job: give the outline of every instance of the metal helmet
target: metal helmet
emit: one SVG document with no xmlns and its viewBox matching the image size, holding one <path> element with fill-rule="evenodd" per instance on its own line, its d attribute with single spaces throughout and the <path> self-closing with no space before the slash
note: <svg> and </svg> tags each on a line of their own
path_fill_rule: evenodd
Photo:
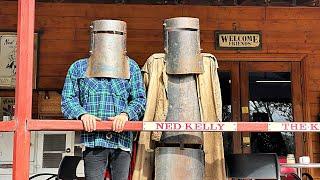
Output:
<svg viewBox="0 0 320 180">
<path fill-rule="evenodd" d="M 196 74 L 203 73 L 203 64 L 201 55 L 200 42 L 199 18 L 183 17 L 177 17 L 164 20 L 164 41 L 165 45 L 166 60 L 167 66 L 166 70 L 168 74 Z"/>
<path fill-rule="evenodd" d="M 126 22 L 117 20 L 97 20 L 93 21 L 90 27 L 91 31 L 91 41 L 90 54 L 87 71 L 86 70 L 87 77 L 106 77 L 117 78 L 130 79 L 130 74 L 129 63 L 128 58 L 126 54 Z"/>
</svg>

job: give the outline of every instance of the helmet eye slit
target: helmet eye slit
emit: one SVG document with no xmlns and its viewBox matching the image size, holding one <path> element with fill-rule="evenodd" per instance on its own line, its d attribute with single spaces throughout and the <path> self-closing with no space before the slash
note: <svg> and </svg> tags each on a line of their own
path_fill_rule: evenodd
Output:
<svg viewBox="0 0 320 180">
<path fill-rule="evenodd" d="M 92 33 L 96 34 L 101 33 L 113 34 L 124 35 L 124 33 L 119 31 L 95 31 Z"/>
<path fill-rule="evenodd" d="M 198 29 L 190 28 L 167 28 L 168 31 L 198 31 Z"/>
</svg>

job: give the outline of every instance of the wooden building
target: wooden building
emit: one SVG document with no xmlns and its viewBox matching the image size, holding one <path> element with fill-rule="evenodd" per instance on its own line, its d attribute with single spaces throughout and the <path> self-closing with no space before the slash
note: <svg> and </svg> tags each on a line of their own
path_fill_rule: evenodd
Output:
<svg viewBox="0 0 320 180">
<path fill-rule="evenodd" d="M 318 1 L 278 1 L 261 2 L 257 1 L 216 1 L 212 4 L 208 2 L 203 5 L 199 5 L 192 1 L 184 3 L 174 1 L 170 4 L 157 4 L 147 5 L 121 2 L 107 4 L 103 1 L 80 1 L 76 3 L 70 1 L 48 0 L 36 3 L 36 9 L 35 30 L 38 34 L 39 42 L 38 46 L 36 87 L 33 91 L 33 117 L 38 118 L 61 118 L 59 94 L 62 88 L 65 76 L 70 65 L 78 59 L 88 56 L 89 46 L 89 26 L 91 21 L 98 19 L 118 19 L 126 21 L 128 26 L 127 52 L 141 67 L 152 53 L 163 52 L 163 22 L 166 18 L 185 16 L 198 17 L 200 21 L 202 51 L 214 54 L 218 58 L 221 85 L 225 113 L 224 121 L 256 121 L 267 113 L 269 121 L 296 121 L 315 122 L 319 120 L 320 100 L 320 10 Z M 320 136 L 316 133 L 282 133 L 288 151 L 283 154 L 294 153 L 296 157 L 304 155 L 310 156 L 312 162 L 320 162 Z M 32 173 L 53 168 L 49 165 L 45 168 L 43 159 L 52 157 L 54 150 L 42 150 L 40 157 L 38 150 L 46 147 L 45 137 L 48 141 L 67 142 L 62 149 L 70 147 L 73 154 L 78 143 L 73 141 L 75 133 L 56 132 L 54 136 L 47 135 L 52 133 L 39 132 L 34 134 L 34 164 L 34 168 L 39 168 Z M 217 39 L 215 31 L 227 31 L 236 33 L 245 32 L 259 32 L 261 36 L 261 48 L 242 50 L 220 49 L 216 47 Z M 237 153 L 257 151 L 252 149 L 254 142 L 253 136 L 258 136 L 248 133 L 225 133 L 226 153 Z M 17 2 L 0 0 L 0 32 L 17 32 Z M 0 97 L 14 97 L 14 91 L 6 89 L 0 89 Z M 0 155 L 0 174 L 11 174 L 6 169 L 10 168 L 10 158 L 8 162 L 9 166 L 1 165 L 1 160 L 4 156 Z M 308 169 L 315 179 L 320 179 L 320 169 Z M 7 150 L 0 147 L 2 153 Z"/>
</svg>

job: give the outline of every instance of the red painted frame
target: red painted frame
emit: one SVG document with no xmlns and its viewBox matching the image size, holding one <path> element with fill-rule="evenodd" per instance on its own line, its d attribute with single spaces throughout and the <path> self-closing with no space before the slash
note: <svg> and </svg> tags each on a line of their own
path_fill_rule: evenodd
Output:
<svg viewBox="0 0 320 180">
<path fill-rule="evenodd" d="M 53 131 L 66 130 L 64 131 L 72 130 L 76 131 L 83 130 L 83 126 L 81 121 L 75 120 L 43 120 L 31 119 L 33 120 L 28 120 L 27 124 L 28 128 L 26 128 L 30 131 L 42 131 L 44 130 L 48 131 Z M 143 123 L 140 121 L 134 121 L 126 124 L 124 128 L 127 131 L 139 131 L 143 130 Z M 97 122 L 97 130 L 103 130 L 105 131 L 112 130 L 112 122 L 110 121 L 106 121 L 102 122 Z"/>
<path fill-rule="evenodd" d="M 33 60 L 34 29 L 35 13 L 35 0 L 18 0 L 18 21 L 17 60 L 17 65 L 15 97 L 16 101 L 15 114 L 15 120 L 4 122 L 0 122 L 0 132 L 14 132 L 13 175 L 14 180 L 25 180 L 29 179 L 30 140 L 30 131 L 45 130 L 82 130 L 83 128 L 81 121 L 63 120 L 40 120 L 31 119 L 32 107 L 32 94 Z M 126 125 L 126 130 L 142 130 L 142 123 L 130 123 Z M 112 123 L 97 123 L 97 130 L 110 130 L 112 126 Z"/>
<path fill-rule="evenodd" d="M 16 130 L 16 122 L 14 121 L 7 121 L 5 122 L 0 122 L 0 132 L 12 132 Z"/>
<path fill-rule="evenodd" d="M 16 129 L 14 135 L 13 170 L 13 180 L 25 180 L 29 179 L 29 169 L 30 147 L 30 132 L 27 128 L 27 119 L 31 119 L 32 103 L 32 85 L 33 63 L 34 30 L 35 10 L 35 0 L 18 0 L 18 23 L 17 60 L 16 84 L 15 95 L 16 104 L 15 113 Z"/>
<path fill-rule="evenodd" d="M 17 66 L 17 77 L 15 93 L 16 104 L 15 113 L 15 120 L 4 122 L 0 122 L 0 132 L 14 132 L 14 139 L 13 170 L 13 180 L 25 180 L 29 179 L 29 169 L 30 147 L 30 132 L 44 130 L 48 131 L 59 130 L 83 130 L 82 122 L 75 120 L 41 120 L 31 119 L 32 103 L 32 90 L 33 68 L 33 52 L 35 9 L 35 0 L 18 0 L 18 31 Z M 143 130 L 143 122 L 131 122 L 126 124 L 125 130 L 134 131 L 139 131 Z M 245 130 L 249 128 L 245 127 L 249 124 L 258 131 L 266 128 L 266 125 L 261 126 L 260 124 L 252 123 L 247 123 L 245 124 L 239 124 L 240 129 Z M 111 130 L 112 122 L 99 122 L 97 125 L 97 130 Z"/>
</svg>

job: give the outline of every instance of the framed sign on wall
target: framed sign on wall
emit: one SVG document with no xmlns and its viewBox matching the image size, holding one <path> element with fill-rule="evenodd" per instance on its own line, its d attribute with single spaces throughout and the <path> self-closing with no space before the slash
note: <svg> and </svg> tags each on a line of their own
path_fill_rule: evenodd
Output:
<svg viewBox="0 0 320 180">
<path fill-rule="evenodd" d="M 17 33 L 15 32 L 0 32 L 0 88 L 3 89 L 13 89 L 15 88 L 16 78 L 16 71 L 17 39 Z M 37 65 L 38 35 L 39 34 L 35 33 L 34 48 L 34 58 L 33 62 L 34 66 L 33 75 L 33 89 L 36 89 Z"/>
<path fill-rule="evenodd" d="M 13 97 L 0 97 L 0 121 L 4 121 L 5 119 L 3 118 L 7 117 L 10 118 L 5 120 L 7 120 L 11 119 L 14 114 L 14 112 L 15 98 Z"/>
<path fill-rule="evenodd" d="M 262 48 L 262 35 L 260 31 L 215 31 L 215 41 L 216 45 L 215 46 L 217 50 L 261 50 Z"/>
</svg>

